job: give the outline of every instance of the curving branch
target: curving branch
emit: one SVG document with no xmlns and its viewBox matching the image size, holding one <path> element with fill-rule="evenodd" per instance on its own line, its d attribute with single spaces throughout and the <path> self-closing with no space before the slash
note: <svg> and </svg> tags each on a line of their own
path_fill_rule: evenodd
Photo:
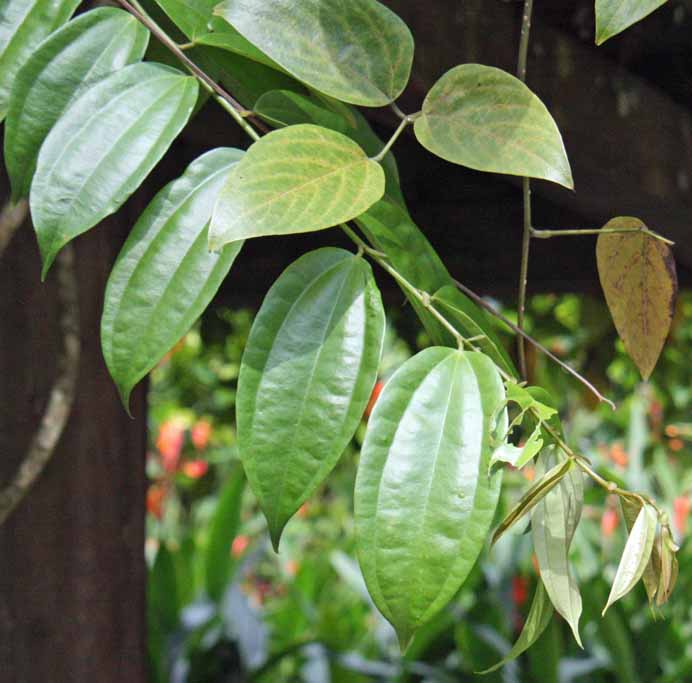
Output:
<svg viewBox="0 0 692 683">
<path fill-rule="evenodd" d="M 15 204 L 7 202 L 0 212 L 0 257 L 1 257 L 15 233 L 21 226 L 24 222 L 28 214 L 28 202 L 24 199 Z"/>
<path fill-rule="evenodd" d="M 2 525 L 27 494 L 48 463 L 63 432 L 73 405 L 78 375 L 80 354 L 79 313 L 77 283 L 74 264 L 74 253 L 72 245 L 67 244 L 57 257 L 57 287 L 60 310 L 60 329 L 62 340 L 62 347 L 58 361 L 58 373 L 52 388 L 46 409 L 36 432 L 32 438 L 28 451 L 12 480 L 0 492 L 0 525 Z"/>
</svg>

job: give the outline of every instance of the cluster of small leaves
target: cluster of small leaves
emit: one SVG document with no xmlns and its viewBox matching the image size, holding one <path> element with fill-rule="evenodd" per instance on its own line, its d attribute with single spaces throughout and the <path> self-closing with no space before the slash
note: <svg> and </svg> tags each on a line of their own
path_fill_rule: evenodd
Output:
<svg viewBox="0 0 692 683">
<path fill-rule="evenodd" d="M 354 434 L 375 384 L 384 336 L 384 311 L 366 254 L 381 263 L 403 288 L 436 344 L 413 357 L 387 382 L 369 421 L 354 493 L 359 563 L 372 598 L 406 647 L 417 629 L 448 603 L 464 582 L 485 545 L 496 510 L 502 474 L 493 464 L 504 462 L 520 467 L 538 456 L 539 477 L 495 533 L 496 537 L 529 513 L 542 579 L 528 623 L 513 653 L 526 649 L 544 629 L 553 606 L 570 623 L 578 642 L 581 599 L 567 559 L 581 511 L 583 462 L 565 446 L 550 398 L 517 385 L 515 368 L 482 310 L 458 291 L 439 257 L 407 213 L 390 147 L 409 123 L 422 146 L 445 160 L 479 170 L 545 179 L 572 189 L 572 174 L 559 129 L 541 100 L 516 77 L 493 67 L 467 63 L 448 70 L 428 92 L 420 112 L 407 116 L 384 148 L 354 106 L 390 106 L 408 84 L 415 44 L 404 22 L 376 0 L 228 0 L 224 2 L 156 0 L 204 64 L 224 77 L 230 56 L 261 70 L 243 89 L 256 95 L 252 113 L 278 129 L 260 138 L 234 102 L 223 104 L 256 140 L 248 150 L 210 149 L 158 193 L 131 231 L 108 281 L 101 329 L 104 358 L 126 405 L 133 386 L 152 368 L 208 305 L 248 238 L 319 231 L 355 220 L 368 242 L 353 234 L 359 253 L 330 248 L 309 252 L 286 269 L 267 295 L 250 334 L 239 377 L 237 411 L 239 452 L 247 478 L 264 512 L 275 548 L 289 519 L 332 470 Z M 0 14 L 0 118 L 6 115 L 5 154 L 15 200 L 28 196 L 45 276 L 60 249 L 122 206 L 152 170 L 193 115 L 207 78 L 143 59 L 153 22 L 136 2 L 120 2 L 129 12 L 112 8 L 91 10 L 68 22 L 77 1 L 6 0 Z M 652 369 L 665 336 L 657 304 L 674 298 L 668 255 L 644 229 L 616 237 L 610 230 L 599 239 L 599 268 L 617 326 L 646 376 Z M 643 576 L 651 598 L 665 602 L 675 581 L 674 549 L 664 520 L 658 533 L 656 509 L 642 500 L 608 604 L 625 594 Z M 598 2 L 601 38 L 624 28 L 622 3 Z M 633 293 L 644 278 L 655 278 L 661 292 L 632 306 L 622 293 Z M 521 448 L 508 443 L 512 430 L 525 420 L 533 420 L 530 436 Z M 641 345 L 638 331 L 660 329 Z M 520 407 L 510 426 L 507 404 Z"/>
</svg>

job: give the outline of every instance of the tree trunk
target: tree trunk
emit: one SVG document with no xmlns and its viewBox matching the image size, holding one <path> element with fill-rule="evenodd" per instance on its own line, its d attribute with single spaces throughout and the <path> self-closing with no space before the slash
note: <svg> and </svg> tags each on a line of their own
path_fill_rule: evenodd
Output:
<svg viewBox="0 0 692 683">
<path fill-rule="evenodd" d="M 79 295 L 81 354 L 74 406 L 65 429 L 44 472 L 0 530 L 0 680 L 16 683 L 55 683 L 85 681 L 138 683 L 146 680 L 145 565 L 144 555 L 145 439 L 145 391 L 141 388 L 134 392 L 132 402 L 134 421 L 127 418 L 104 366 L 99 345 L 99 324 L 105 280 L 124 235 L 112 219 L 75 242 L 75 261 Z M 23 460 L 43 414 L 57 371 L 56 364 L 62 346 L 56 276 L 52 271 L 45 284 L 40 284 L 38 251 L 32 228 L 27 221 L 16 233 L 0 258 L 0 490 L 11 480 Z"/>
</svg>

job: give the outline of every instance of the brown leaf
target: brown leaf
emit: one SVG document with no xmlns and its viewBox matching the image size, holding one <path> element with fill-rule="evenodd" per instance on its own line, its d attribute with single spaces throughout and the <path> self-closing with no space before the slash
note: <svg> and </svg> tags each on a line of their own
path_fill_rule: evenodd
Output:
<svg viewBox="0 0 692 683">
<path fill-rule="evenodd" d="M 623 230 L 623 232 L 605 232 L 600 234 L 597 243 L 597 261 L 599 274 L 605 297 L 617 330 L 627 352 L 638 367 L 643 378 L 647 380 L 655 366 L 669 331 L 674 311 L 677 292 L 677 275 L 672 251 L 668 245 L 648 233 L 645 224 L 637 218 L 619 217 L 611 220 L 604 226 L 604 230 Z"/>
</svg>

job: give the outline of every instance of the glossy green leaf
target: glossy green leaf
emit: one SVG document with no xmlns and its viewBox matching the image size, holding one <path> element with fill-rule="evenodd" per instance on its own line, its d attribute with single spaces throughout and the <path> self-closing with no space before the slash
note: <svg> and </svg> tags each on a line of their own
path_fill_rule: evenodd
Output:
<svg viewBox="0 0 692 683">
<path fill-rule="evenodd" d="M 498 366 L 511 375 L 517 375 L 516 370 L 506 350 L 496 334 L 486 313 L 475 304 L 454 285 L 446 285 L 434 293 L 433 302 L 440 311 L 454 326 L 459 332 L 467 338 L 481 337 L 483 338 L 473 342 L 476 347 L 491 358 Z"/>
<path fill-rule="evenodd" d="M 572 189 L 573 183 L 570 167 L 558 127 L 541 100 L 522 82 L 508 73 L 497 68 L 474 64 L 465 64 L 452 69 L 442 76 L 429 92 L 424 102 L 421 116 L 415 122 L 414 127 L 417 138 L 424 147 L 444 159 L 477 170 L 546 179 Z"/>
<path fill-rule="evenodd" d="M 606 605 L 603 610 L 604 614 L 613 603 L 627 594 L 642 577 L 651 558 L 657 523 L 657 514 L 651 506 L 644 504 L 641 509 L 629 534 L 611 589 Z"/>
<path fill-rule="evenodd" d="M 214 7 L 218 4 L 218 0 L 156 0 L 156 2 L 166 14 L 186 36 L 192 40 L 208 32 Z"/>
<path fill-rule="evenodd" d="M 40 147 L 53 126 L 63 113 L 78 96 L 93 83 L 128 64 L 139 61 L 143 56 L 149 40 L 149 32 L 129 13 L 113 8 L 101 8 L 82 14 L 61 28 L 44 41 L 19 71 L 13 85 L 5 128 L 4 148 L 5 158 L 15 200 L 28 195 Z"/>
<path fill-rule="evenodd" d="M 582 647 L 579 631 L 579 621 L 582 611 L 582 601 L 578 586 L 570 570 L 569 563 L 569 549 L 580 517 L 583 498 L 583 481 L 581 472 L 573 466 L 557 485 L 541 499 L 532 512 L 531 527 L 535 553 L 538 560 L 542 580 L 552 604 L 568 623 L 578 644 Z M 570 459 L 554 465 L 556 459 L 555 450 L 552 446 L 544 450 L 537 464 L 536 476 L 540 478 L 548 467 L 557 467 L 565 463 L 571 464 Z"/>
<path fill-rule="evenodd" d="M 352 437 L 361 419 L 375 383 L 384 339 L 384 314 L 380 296 L 369 265 L 362 258 L 342 249 L 324 248 L 307 254 L 289 266 L 271 288 L 254 322 L 242 360 L 237 397 L 238 440 L 241 458 L 250 484 L 266 516 L 273 543 L 277 549 L 283 528 L 296 510 L 315 490 L 333 468 Z"/>
<path fill-rule="evenodd" d="M 228 477 L 219 495 L 217 504 L 210 523 L 209 537 L 207 541 L 204 559 L 205 567 L 205 581 L 207 593 L 212 600 L 217 601 L 222 597 L 231 577 L 232 564 L 231 547 L 239 529 L 242 500 L 245 482 L 245 477 L 241 466 L 237 464 Z"/>
<path fill-rule="evenodd" d="M 48 35 L 67 21 L 80 3 L 81 0 L 3 0 L 0 6 L 0 123 L 6 117 L 11 92 L 17 73 L 38 46 Z"/>
<path fill-rule="evenodd" d="M 508 654 L 499 662 L 478 674 L 488 674 L 500 668 L 510 661 L 514 660 L 527 650 L 538 640 L 549 624 L 554 611 L 542 581 L 539 579 L 538 583 L 530 609 L 520 635 Z"/>
<path fill-rule="evenodd" d="M 519 501 L 514 505 L 495 531 L 492 537 L 492 544 L 496 543 L 502 535 L 520 519 L 537 505 L 561 480 L 573 466 L 571 459 L 558 464 L 537 479 Z"/>
<path fill-rule="evenodd" d="M 413 39 L 407 25 L 390 10 L 375 0 L 302 0 L 299 4 L 282 0 L 227 0 L 215 9 L 215 14 L 223 18 L 259 49 L 297 78 L 315 89 L 342 101 L 365 106 L 385 106 L 400 95 L 409 80 L 414 48 Z"/>
<path fill-rule="evenodd" d="M 356 543 L 360 565 L 369 591 L 381 613 L 395 626 L 402 648 L 406 647 L 417 628 L 445 606 L 467 577 L 485 543 L 500 491 L 500 474 L 488 475 L 490 444 L 498 407 L 504 399 L 504 388 L 493 362 L 483 354 L 433 346 L 408 360 L 387 382 L 371 414 L 358 470 L 355 492 Z M 506 417 L 503 413 L 500 428 L 506 427 Z"/>
<path fill-rule="evenodd" d="M 149 63 L 141 63 L 128 66 L 98 82 L 82 94 L 63 115 L 50 132 L 41 148 L 30 196 L 31 211 L 43 262 L 43 278 L 60 249 L 71 240 L 117 210 L 142 182 L 161 158 L 187 121 L 195 104 L 198 88 L 196 80 L 168 67 Z"/>
<path fill-rule="evenodd" d="M 362 213 L 383 196 L 385 182 L 381 166 L 367 157 L 361 148 L 346 136 L 315 125 L 305 124 L 273 131 L 252 145 L 240 163 L 233 169 L 218 199 L 210 228 L 209 247 L 216 250 L 227 243 L 252 237 L 317 231 L 347 221 Z"/>
<path fill-rule="evenodd" d="M 667 0 L 596 0 L 595 4 L 596 18 L 596 44 L 600 45 L 610 38 L 618 34 L 645 17 L 667 2 Z"/>
<path fill-rule="evenodd" d="M 219 253 L 210 253 L 207 248 L 207 229 L 216 199 L 232 167 L 242 156 L 242 151 L 222 148 L 206 153 L 191 164 L 183 175 L 162 189 L 137 221 L 122 249 L 109 278 L 106 290 L 101 328 L 101 340 L 104 357 L 126 407 L 132 389 L 188 330 L 209 303 L 227 274 L 243 243 L 230 244 Z"/>
</svg>

